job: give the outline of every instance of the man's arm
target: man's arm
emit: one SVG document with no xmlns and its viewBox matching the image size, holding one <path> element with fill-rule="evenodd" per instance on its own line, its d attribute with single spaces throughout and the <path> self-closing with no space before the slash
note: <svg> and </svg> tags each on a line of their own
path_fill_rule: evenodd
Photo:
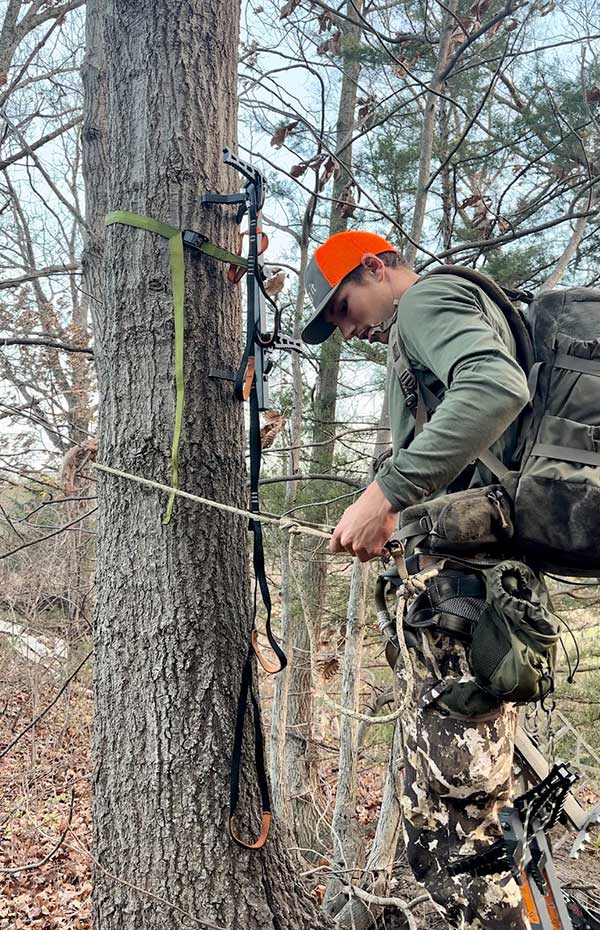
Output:
<svg viewBox="0 0 600 930">
<path fill-rule="evenodd" d="M 444 489 L 472 462 L 501 436 L 527 403 L 529 396 L 526 377 L 500 337 L 485 318 L 475 292 L 465 282 L 438 278 L 431 278 L 412 287 L 399 304 L 398 322 L 401 338 L 411 359 L 434 374 L 447 388 L 443 401 L 423 430 L 406 449 L 399 449 L 394 457 L 384 464 L 375 481 L 394 510 L 399 511 Z"/>
</svg>

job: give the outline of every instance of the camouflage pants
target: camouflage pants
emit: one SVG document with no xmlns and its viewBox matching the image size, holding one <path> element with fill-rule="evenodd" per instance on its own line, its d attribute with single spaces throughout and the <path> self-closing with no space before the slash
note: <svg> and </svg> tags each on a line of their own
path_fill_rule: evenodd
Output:
<svg viewBox="0 0 600 930">
<path fill-rule="evenodd" d="M 451 679 L 472 680 L 464 645 L 440 633 L 421 631 L 417 638 L 418 644 L 410 648 L 414 678 L 413 700 L 404 723 L 405 787 L 402 802 L 403 824 L 408 860 L 416 878 L 425 888 L 450 927 L 462 930 L 532 930 L 521 903 L 519 886 L 509 872 L 484 877 L 447 875 L 446 864 L 452 859 L 478 852 L 492 844 L 501 834 L 497 811 L 510 803 L 516 710 L 512 704 L 501 704 L 482 717 L 461 717 L 448 711 L 434 692 L 439 693 L 439 683 Z"/>
</svg>

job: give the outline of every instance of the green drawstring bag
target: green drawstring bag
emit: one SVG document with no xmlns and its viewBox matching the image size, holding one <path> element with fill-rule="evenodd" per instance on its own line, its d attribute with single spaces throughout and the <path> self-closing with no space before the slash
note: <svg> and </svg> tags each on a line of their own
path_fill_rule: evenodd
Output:
<svg viewBox="0 0 600 930">
<path fill-rule="evenodd" d="M 485 572 L 486 586 L 486 605 L 475 626 L 470 649 L 470 664 L 477 683 L 483 691 L 503 701 L 519 703 L 542 701 L 553 691 L 557 644 L 560 638 L 558 618 L 549 609 L 549 596 L 544 586 L 529 567 L 519 561 L 503 561 Z"/>
</svg>

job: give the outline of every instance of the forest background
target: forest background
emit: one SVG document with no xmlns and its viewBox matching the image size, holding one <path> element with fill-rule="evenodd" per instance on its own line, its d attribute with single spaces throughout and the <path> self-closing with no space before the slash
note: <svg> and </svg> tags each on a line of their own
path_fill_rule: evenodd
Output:
<svg viewBox="0 0 600 930">
<path fill-rule="evenodd" d="M 598 286 L 600 182 L 600 14 L 587 2 L 417 2 L 243 2 L 238 43 L 231 18 L 229 38 L 237 49 L 237 136 L 223 140 L 263 171 L 269 184 L 264 212 L 270 292 L 281 308 L 284 331 L 297 337 L 311 310 L 303 288 L 307 261 L 315 246 L 333 232 L 364 227 L 388 237 L 418 273 L 443 260 L 478 267 L 505 285 L 537 291 L 549 287 Z M 96 363 L 102 212 L 127 205 L 103 202 L 93 182 L 95 168 L 88 153 L 96 144 L 102 157 L 102 118 L 93 112 L 94 86 L 102 82 L 108 18 L 119 3 L 0 0 L 0 64 L 0 660 L 0 927 L 87 928 L 91 925 L 92 872 L 151 895 L 162 920 L 188 926 L 176 897 L 105 870 L 91 846 L 92 723 L 97 540 L 96 458 L 99 396 Z M 281 676 L 259 681 L 274 804 L 289 867 L 328 925 L 366 927 L 378 919 L 435 924 L 405 873 L 398 830 L 399 738 L 392 719 L 395 694 L 375 622 L 372 594 L 377 567 L 329 557 L 323 545 L 267 530 L 267 564 L 277 629 L 291 664 Z M 369 480 L 374 457 L 386 447 L 386 351 L 377 345 L 342 343 L 336 336 L 319 348 L 275 356 L 270 382 L 272 413 L 263 419 L 262 509 L 332 526 Z M 600 784 L 598 587 L 575 580 L 552 583 L 560 610 L 571 629 L 560 664 L 553 725 L 540 713 L 528 721 L 547 751 L 575 761 L 584 776 L 581 798 L 593 804 Z M 209 76 L 200 89 L 187 85 L 173 91 L 179 107 L 187 93 L 209 122 L 229 90 Z M 166 168 L 171 181 L 182 176 L 197 196 L 210 188 L 218 165 L 192 178 L 175 159 Z M 204 296 L 220 322 L 224 269 L 212 267 Z M 199 3 L 183 3 L 174 18 L 181 33 L 194 30 Z M 146 280 L 147 291 L 171 299 L 158 272 Z M 151 573 L 141 550 L 130 559 L 131 575 Z M 578 877 L 594 874 L 595 845 L 591 841 Z M 158 374 L 165 392 L 172 391 L 173 368 Z M 146 474 L 169 483 L 168 455 L 162 457 L 162 474 Z M 581 656 L 573 682 L 568 682 L 577 643 Z M 232 722 L 218 735 L 229 753 Z M 208 413 L 218 433 L 221 413 L 217 403 Z M 157 240 L 151 245 L 162 264 L 167 245 Z M 223 342 L 239 338 L 224 321 Z M 134 79 L 123 60 L 123 84 Z M 205 529 L 213 516 L 198 510 Z"/>
</svg>

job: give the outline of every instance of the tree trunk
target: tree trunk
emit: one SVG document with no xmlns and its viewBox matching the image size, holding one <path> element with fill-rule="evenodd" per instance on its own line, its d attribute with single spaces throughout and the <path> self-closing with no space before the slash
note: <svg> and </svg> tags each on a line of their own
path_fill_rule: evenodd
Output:
<svg viewBox="0 0 600 930">
<path fill-rule="evenodd" d="M 306 551 L 307 563 L 303 583 L 312 637 L 303 616 L 299 615 L 291 630 L 291 641 L 286 741 L 285 746 L 285 778 L 289 787 L 299 845 L 308 849 L 316 845 L 315 834 L 320 794 L 316 768 L 317 758 L 312 748 L 313 726 L 313 703 L 311 677 L 311 640 L 318 641 L 325 592 L 326 564 L 323 554 L 324 546 L 313 544 Z M 310 474 L 330 474 L 333 459 L 338 377 L 342 342 L 337 332 L 321 346 L 314 414 Z M 342 165 L 350 169 L 352 162 L 352 137 L 360 63 L 356 47 L 360 34 L 360 28 L 344 19 L 339 23 L 343 36 L 343 71 L 336 129 L 336 154 Z M 342 170 L 334 182 L 329 235 L 345 230 L 349 222 L 336 202 L 341 199 L 349 178 L 347 171 Z M 362 0 L 347 3 L 348 16 L 362 11 Z M 323 508 L 311 508 L 311 521 L 322 522 L 324 518 Z M 312 482 L 315 494 L 319 494 L 320 481 Z"/>
<path fill-rule="evenodd" d="M 98 482 L 99 522 L 94 751 L 94 843 L 96 860 L 93 912 L 97 930 L 174 930 L 188 923 L 254 930 L 268 926 L 298 930 L 322 926 L 322 919 L 292 870 L 276 827 L 261 853 L 236 848 L 227 832 L 230 759 L 239 687 L 251 627 L 246 520 L 178 499 L 170 525 L 162 524 L 166 500 L 131 483 L 104 476 Z M 239 20 L 238 0 L 158 0 L 153 4 L 107 0 L 103 6 L 108 98 L 108 206 L 157 218 L 180 228 L 201 228 L 214 241 L 232 247 L 233 220 L 228 209 L 200 207 L 196 196 L 204 190 L 237 190 L 239 182 L 222 164 L 222 147 L 236 140 L 236 60 Z M 100 394 L 99 461 L 170 483 L 170 456 L 174 416 L 173 312 L 167 242 L 153 234 L 125 226 L 112 226 L 105 237 L 105 304 L 97 309 L 96 352 Z M 236 366 L 240 352 L 241 304 L 226 282 L 222 266 L 189 253 L 186 257 L 185 406 L 180 457 L 180 484 L 186 489 L 217 500 L 245 505 L 243 407 L 233 397 L 229 385 L 209 380 L 208 369 Z M 249 721 L 241 784 L 241 811 L 257 810 L 252 729 Z M 258 817 L 243 813 L 238 828 L 245 837 L 255 836 Z"/>
<path fill-rule="evenodd" d="M 431 171 L 436 111 L 440 92 L 444 86 L 443 72 L 449 59 L 453 33 L 456 27 L 455 15 L 458 5 L 457 0 L 451 0 L 449 7 L 444 7 L 437 62 L 430 84 L 430 89 L 427 95 L 421 137 L 419 168 L 411 234 L 411 242 L 407 245 L 406 259 L 411 268 L 416 261 L 417 245 L 422 235 L 429 190 L 428 183 Z"/>
<path fill-rule="evenodd" d="M 346 905 L 346 894 L 344 887 L 350 881 L 355 882 L 362 869 L 365 857 L 365 848 L 356 811 L 358 783 L 358 759 L 361 740 L 359 722 L 347 715 L 342 715 L 340 725 L 339 773 L 332 827 L 334 868 L 326 890 L 324 908 L 329 915 L 336 916 Z M 357 559 L 353 559 L 346 628 L 341 701 L 342 706 L 351 710 L 358 710 L 360 693 L 360 677 L 365 628 L 366 596 L 369 573 L 369 563 L 363 564 Z M 386 385 L 375 441 L 373 461 L 369 465 L 366 481 L 372 481 L 375 476 L 375 459 L 388 447 L 390 442 L 388 400 L 388 389 Z"/>
<path fill-rule="evenodd" d="M 290 671 L 289 666 L 275 679 L 271 721 L 270 758 L 270 770 L 273 793 L 273 808 L 277 815 L 291 825 L 293 821 L 289 788 L 286 782 L 284 764 L 284 752 L 287 724 L 287 712 Z M 290 545 L 292 541 L 288 534 L 281 533 L 281 645 L 288 656 L 290 649 L 290 631 L 296 622 L 303 623 L 302 618 L 296 621 L 294 615 L 295 598 L 293 572 L 290 556 Z M 297 474 L 300 470 L 300 453 L 302 433 L 303 387 L 301 364 L 297 353 L 291 353 L 292 383 L 292 407 L 290 421 L 290 450 L 288 462 L 289 474 Z M 295 305 L 293 338 L 300 338 L 302 312 L 304 307 L 305 295 L 304 281 L 308 258 L 308 243 L 314 205 L 312 199 L 305 210 L 300 247 L 299 286 Z M 297 493 L 297 481 L 288 481 L 286 485 L 284 513 L 295 504 Z"/>
<path fill-rule="evenodd" d="M 403 758 L 401 722 L 397 720 L 396 724 L 384 786 L 381 809 L 375 837 L 363 871 L 364 876 L 359 885 L 362 889 L 381 897 L 386 896 L 389 892 L 389 885 L 393 867 L 403 848 L 400 802 L 402 791 L 402 778 Z M 354 895 L 336 916 L 336 924 L 340 927 L 355 930 L 365 930 L 375 924 L 382 909 L 371 905 L 367 906 Z"/>
<path fill-rule="evenodd" d="M 359 870 L 364 863 L 365 849 L 356 813 L 358 762 L 358 738 L 359 722 L 347 715 L 342 714 L 340 721 L 340 743 L 338 780 L 332 826 L 333 852 L 333 875 L 328 883 L 323 905 L 326 912 L 333 917 L 345 903 L 343 888 L 348 882 L 357 878 L 355 870 Z M 364 637 L 366 588 L 369 574 L 369 564 L 362 564 L 356 557 L 353 561 L 346 627 L 341 702 L 341 706 L 355 711 L 359 709 L 362 657 Z"/>
</svg>

